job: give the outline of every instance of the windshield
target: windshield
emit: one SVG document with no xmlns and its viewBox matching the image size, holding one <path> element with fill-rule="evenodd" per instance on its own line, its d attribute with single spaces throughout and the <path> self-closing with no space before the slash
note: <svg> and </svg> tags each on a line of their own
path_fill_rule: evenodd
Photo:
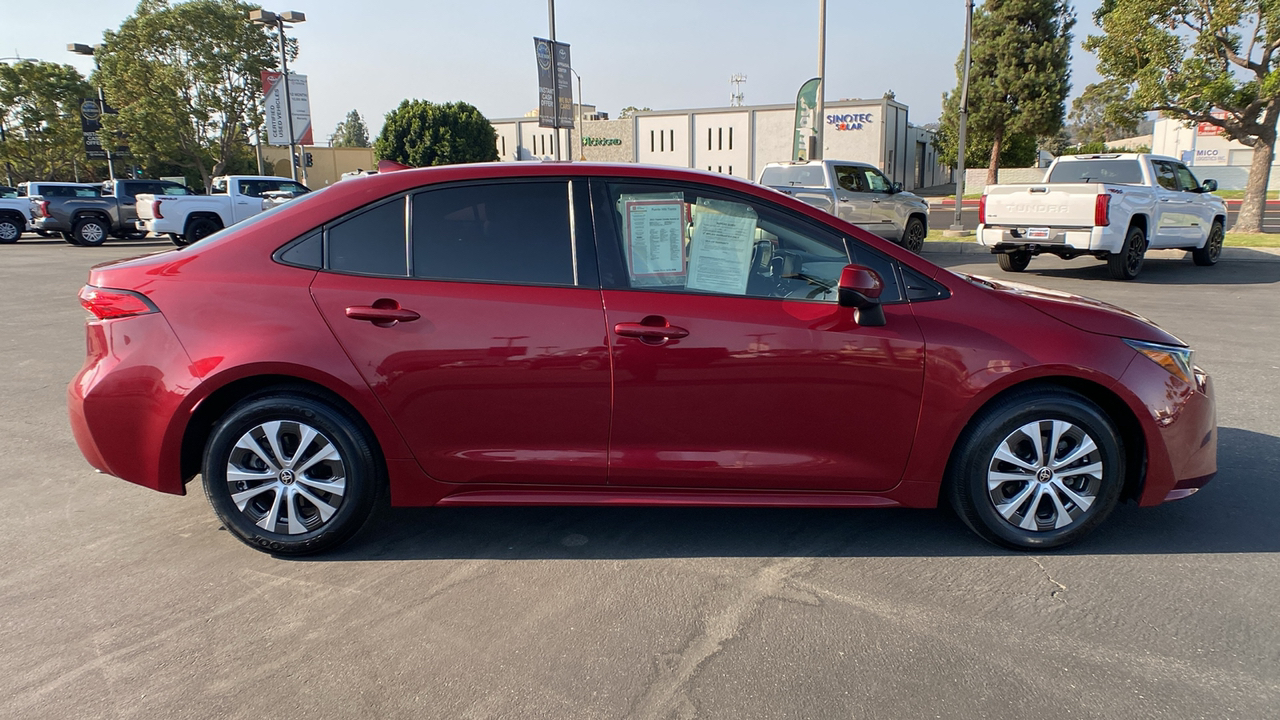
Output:
<svg viewBox="0 0 1280 720">
<path fill-rule="evenodd" d="M 768 186 L 822 187 L 826 185 L 822 166 L 795 165 L 767 166 L 761 176 L 760 184 Z"/>
<path fill-rule="evenodd" d="M 1097 159 L 1095 160 L 1083 160 L 1063 161 L 1056 163 L 1047 180 L 1048 183 L 1081 183 L 1096 182 L 1120 184 L 1143 184 L 1143 179 L 1140 162 L 1135 159 Z"/>
</svg>

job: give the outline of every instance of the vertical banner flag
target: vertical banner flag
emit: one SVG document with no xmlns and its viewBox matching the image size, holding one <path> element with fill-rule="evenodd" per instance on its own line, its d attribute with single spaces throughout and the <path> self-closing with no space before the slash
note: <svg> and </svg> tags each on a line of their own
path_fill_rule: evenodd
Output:
<svg viewBox="0 0 1280 720">
<path fill-rule="evenodd" d="M 539 127 L 556 127 L 557 117 L 556 79 L 553 67 L 553 55 L 552 42 L 548 40 L 534 37 L 538 68 L 539 100 L 538 111 Z"/>
<path fill-rule="evenodd" d="M 102 144 L 102 133 L 101 116 L 105 114 L 115 115 L 119 112 L 114 108 L 101 102 L 96 98 L 83 98 L 80 103 L 83 141 L 87 159 L 100 159 L 108 157 L 107 149 Z M 115 146 L 112 157 L 120 157 L 131 156 L 129 147 L 123 143 L 123 136 L 117 132 Z"/>
<path fill-rule="evenodd" d="M 558 127 L 565 128 L 574 128 L 573 98 L 570 53 L 570 45 L 557 42 L 554 45 L 558 112 Z"/>
<path fill-rule="evenodd" d="M 271 145 L 290 145 L 289 128 L 286 117 L 287 107 L 284 95 L 284 83 L 282 73 L 271 71 L 262 71 L 261 78 L 263 88 L 265 121 L 267 126 L 267 142 Z M 306 75 L 290 73 L 288 82 L 289 88 L 289 104 L 292 110 L 294 136 L 291 142 L 302 145 L 314 145 L 309 106 L 309 93 Z"/>
<path fill-rule="evenodd" d="M 815 117 L 817 102 L 817 94 L 822 80 L 815 77 L 802 85 L 797 95 L 792 154 L 792 161 L 803 162 L 808 160 L 809 150 L 809 138 L 816 135 L 816 123 L 821 122 L 821 118 Z"/>
</svg>

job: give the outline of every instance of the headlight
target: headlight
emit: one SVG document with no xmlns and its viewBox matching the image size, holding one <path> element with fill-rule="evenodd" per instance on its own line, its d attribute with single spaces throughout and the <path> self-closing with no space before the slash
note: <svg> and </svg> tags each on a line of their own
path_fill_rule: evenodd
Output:
<svg viewBox="0 0 1280 720">
<path fill-rule="evenodd" d="M 1168 345 L 1125 339 L 1125 343 L 1188 384 L 1195 386 L 1193 363 L 1193 350 L 1187 347 Z"/>
</svg>

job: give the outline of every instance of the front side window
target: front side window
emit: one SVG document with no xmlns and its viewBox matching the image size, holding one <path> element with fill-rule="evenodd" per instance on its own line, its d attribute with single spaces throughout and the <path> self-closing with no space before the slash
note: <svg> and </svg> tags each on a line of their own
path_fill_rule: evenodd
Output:
<svg viewBox="0 0 1280 720">
<path fill-rule="evenodd" d="M 863 192 L 865 189 L 864 176 L 860 168 L 849 166 L 836 166 L 834 170 L 839 187 L 850 192 Z"/>
<path fill-rule="evenodd" d="M 396 276 L 407 276 L 405 202 L 403 196 L 343 219 L 326 227 L 325 241 L 326 267 L 331 270 L 349 273 Z"/>
<path fill-rule="evenodd" d="M 574 285 L 576 277 L 570 217 L 569 184 L 563 180 L 471 185 L 431 190 L 412 195 L 412 225 L 413 276 L 422 278 L 448 280 L 468 280 L 515 284 Z"/>
<path fill-rule="evenodd" d="M 606 257 L 617 257 L 618 268 L 606 274 L 606 284 L 621 288 L 767 298 L 781 298 L 836 302 L 839 277 L 853 252 L 853 261 L 868 265 L 881 274 L 886 284 L 885 302 L 897 300 L 900 296 L 893 262 L 852 241 L 847 247 L 842 236 L 799 220 L 765 202 L 694 188 L 619 182 L 608 184 L 605 194 L 614 245 L 606 250 Z"/>
<path fill-rule="evenodd" d="M 884 175 L 874 168 L 869 167 L 859 168 L 863 179 L 864 192 L 885 193 L 891 192 L 891 184 Z"/>
<path fill-rule="evenodd" d="M 1179 163 L 1174 166 L 1178 178 L 1180 190 L 1194 192 L 1199 192 L 1200 188 L 1200 184 L 1189 169 L 1184 165 Z"/>
</svg>

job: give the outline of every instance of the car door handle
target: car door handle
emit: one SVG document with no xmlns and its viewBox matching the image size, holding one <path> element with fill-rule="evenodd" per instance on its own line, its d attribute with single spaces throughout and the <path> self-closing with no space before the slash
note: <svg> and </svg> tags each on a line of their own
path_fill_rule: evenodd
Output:
<svg viewBox="0 0 1280 720">
<path fill-rule="evenodd" d="M 664 319 L 651 316 L 644 321 L 637 323 L 624 322 L 615 324 L 614 330 L 617 335 L 628 337 L 635 337 L 647 341 L 657 341 L 687 337 L 689 333 L 686 329 L 669 325 Z"/>
<path fill-rule="evenodd" d="M 347 317 L 354 320 L 369 321 L 380 327 L 390 327 L 399 322 L 410 322 L 421 318 L 420 313 L 400 307 L 399 303 L 391 299 L 383 298 L 376 301 L 370 306 L 349 306 L 344 310 Z"/>
</svg>

